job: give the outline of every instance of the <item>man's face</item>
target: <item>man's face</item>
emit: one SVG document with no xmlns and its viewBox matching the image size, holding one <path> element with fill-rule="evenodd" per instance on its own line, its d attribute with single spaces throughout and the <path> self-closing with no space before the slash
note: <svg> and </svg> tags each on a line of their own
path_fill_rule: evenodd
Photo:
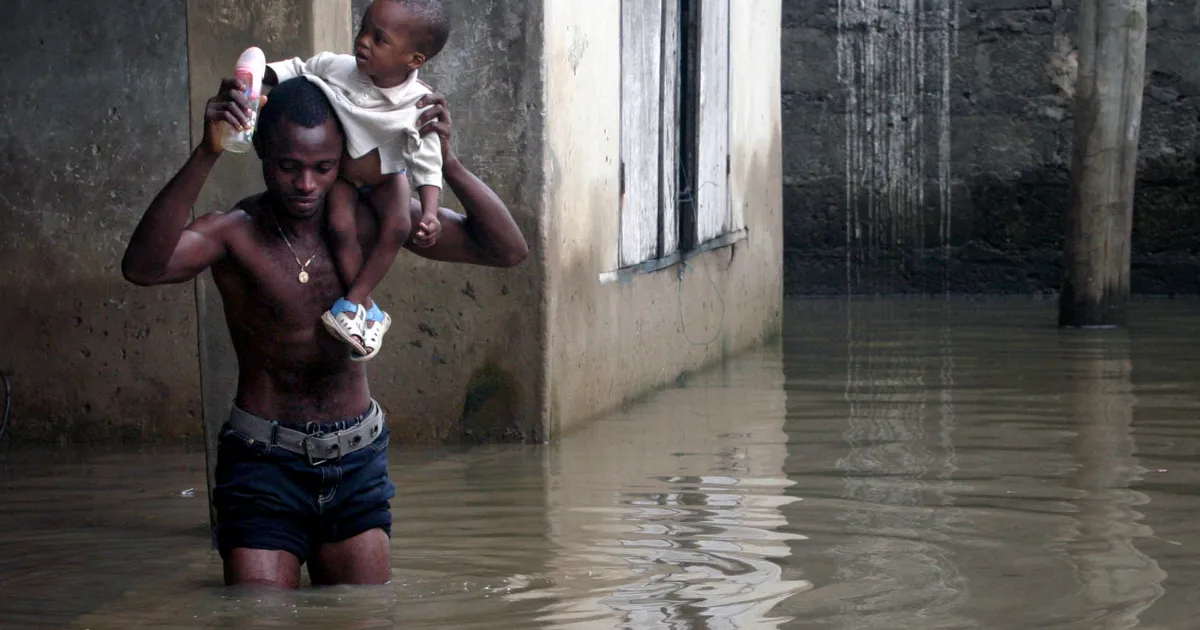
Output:
<svg viewBox="0 0 1200 630">
<path fill-rule="evenodd" d="M 325 197 L 337 179 L 345 140 L 332 117 L 317 127 L 306 128 L 283 118 L 264 141 L 262 154 L 263 176 L 268 192 L 278 200 L 288 215 L 295 219 L 311 218 L 324 207 Z"/>
<path fill-rule="evenodd" d="M 355 56 L 359 70 L 378 81 L 393 83 L 404 80 L 411 71 L 419 68 L 425 60 L 424 55 L 417 51 L 411 36 L 413 28 L 419 26 L 418 20 L 404 4 L 385 0 L 376 0 L 367 8 L 355 40 Z"/>
</svg>

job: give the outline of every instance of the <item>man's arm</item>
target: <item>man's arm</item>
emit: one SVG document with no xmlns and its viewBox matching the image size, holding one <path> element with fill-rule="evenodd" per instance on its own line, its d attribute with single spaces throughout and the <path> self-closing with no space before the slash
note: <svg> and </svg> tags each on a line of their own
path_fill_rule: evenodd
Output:
<svg viewBox="0 0 1200 630">
<path fill-rule="evenodd" d="M 127 281 L 142 286 L 182 282 L 194 277 L 221 257 L 225 251 L 218 229 L 222 223 L 217 216 L 204 216 L 189 224 L 191 209 L 218 155 L 203 147 L 197 147 L 185 165 L 155 198 L 134 231 L 122 261 L 122 273 Z"/>
<path fill-rule="evenodd" d="M 435 105 L 422 114 L 419 124 L 424 124 L 423 133 L 437 133 L 441 142 L 443 178 L 467 211 L 465 216 L 443 208 L 438 209 L 441 228 L 436 243 L 429 245 L 427 240 L 429 236 L 416 227 L 414 237 L 407 242 L 406 247 L 418 255 L 431 260 L 501 267 L 513 267 L 525 260 L 529 251 L 526 240 L 503 202 L 494 191 L 466 168 L 453 154 L 451 146 L 451 120 L 444 98 L 435 94 L 424 97 L 418 106 Z M 420 202 L 414 201 L 411 205 L 413 216 L 413 225 L 417 227 L 421 214 Z"/>
<path fill-rule="evenodd" d="M 220 154 L 220 122 L 226 122 L 238 126 L 246 124 L 248 112 L 240 83 L 234 79 L 226 79 L 222 84 L 220 94 L 209 100 L 205 114 L 205 139 L 193 152 L 186 163 L 153 200 L 131 237 L 122 261 L 122 274 L 129 282 L 143 286 L 181 282 L 193 278 L 225 255 L 223 232 L 231 220 L 225 215 L 217 214 L 201 217 L 189 223 L 191 209 Z"/>
</svg>

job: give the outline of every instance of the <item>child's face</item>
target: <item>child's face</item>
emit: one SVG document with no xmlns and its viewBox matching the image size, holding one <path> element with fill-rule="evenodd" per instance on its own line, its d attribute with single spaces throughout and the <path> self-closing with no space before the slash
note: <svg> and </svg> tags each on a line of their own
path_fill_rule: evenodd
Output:
<svg viewBox="0 0 1200 630">
<path fill-rule="evenodd" d="M 355 40 L 355 56 L 359 69 L 384 87 L 390 87 L 403 82 L 410 73 L 423 65 L 426 56 L 416 50 L 410 35 L 412 26 L 417 26 L 415 18 L 403 4 L 386 0 L 375 0 L 368 7 Z"/>
</svg>

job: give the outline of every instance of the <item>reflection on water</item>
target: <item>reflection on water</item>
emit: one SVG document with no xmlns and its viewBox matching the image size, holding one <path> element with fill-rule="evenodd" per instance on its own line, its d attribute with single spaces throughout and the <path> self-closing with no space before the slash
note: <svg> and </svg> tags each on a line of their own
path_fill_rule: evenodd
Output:
<svg viewBox="0 0 1200 630">
<path fill-rule="evenodd" d="M 1163 595 L 1162 582 L 1167 576 L 1154 559 L 1139 550 L 1134 540 L 1153 538 L 1153 532 L 1135 508 L 1151 501 L 1145 493 L 1130 488 L 1145 472 L 1137 465 L 1132 428 L 1136 398 L 1131 380 L 1132 370 L 1128 335 L 1122 331 L 1103 337 L 1072 335 L 1063 340 L 1062 350 L 1074 372 L 1076 388 L 1067 394 L 1077 432 L 1075 452 L 1078 469 L 1069 484 L 1082 492 L 1075 501 L 1077 514 L 1065 538 L 1065 548 L 1076 571 L 1083 595 L 1095 611 L 1094 627 L 1115 628 L 1138 628 L 1140 614 Z"/>
<path fill-rule="evenodd" d="M 799 499 L 783 493 L 793 483 L 782 475 L 786 449 L 783 421 L 786 409 L 779 349 L 770 349 L 691 379 L 686 388 L 666 391 L 630 411 L 585 428 L 548 452 L 548 522 L 557 551 L 543 577 L 552 587 L 512 596 L 548 599 L 541 619 L 560 628 L 773 628 L 786 619 L 773 617 L 770 610 L 787 596 L 812 587 L 806 580 L 784 580 L 779 559 L 789 555 L 788 540 L 804 539 L 802 535 L 780 531 L 786 522 L 779 508 Z"/>
<path fill-rule="evenodd" d="M 952 509 L 954 495 L 968 490 L 950 479 L 954 469 L 952 384 L 953 355 L 944 312 L 914 320 L 912 313 L 887 308 L 860 308 L 853 301 L 846 309 L 847 370 L 845 396 L 848 411 L 843 438 L 848 450 L 835 464 L 843 473 L 846 508 L 839 520 L 849 538 L 837 548 L 840 581 L 870 582 L 870 590 L 858 593 L 855 602 L 842 610 L 855 613 L 855 628 L 917 627 L 930 617 L 941 617 L 944 624 L 959 627 L 969 624 L 953 612 L 966 596 L 964 579 L 944 545 L 963 515 Z M 897 609 L 912 611 L 912 617 L 898 613 Z"/>
<path fill-rule="evenodd" d="M 1200 611 L 1192 586 L 1200 576 L 1200 440 L 1200 356 L 1191 350 L 1200 336 L 1197 302 L 1139 302 L 1129 332 L 1088 333 L 1056 330 L 1053 303 L 1032 300 L 807 300 L 788 305 L 784 341 L 702 373 L 547 447 L 490 447 L 459 451 L 393 450 L 394 505 L 393 582 L 383 587 L 310 589 L 276 594 L 229 591 L 220 586 L 220 562 L 208 546 L 202 453 L 176 450 L 88 453 L 14 451 L 0 454 L 0 625 L 4 628 L 952 628 L 1185 628 Z"/>
</svg>

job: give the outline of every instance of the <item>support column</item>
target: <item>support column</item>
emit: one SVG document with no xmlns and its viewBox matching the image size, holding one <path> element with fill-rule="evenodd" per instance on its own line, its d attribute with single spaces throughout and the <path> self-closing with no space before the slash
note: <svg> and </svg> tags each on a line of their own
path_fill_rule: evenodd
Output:
<svg viewBox="0 0 1200 630">
<path fill-rule="evenodd" d="M 215 95 L 223 77 L 231 76 L 238 56 L 249 46 L 260 46 L 270 61 L 295 56 L 306 57 L 323 50 L 346 52 L 351 50 L 351 0 L 250 0 L 236 4 L 221 0 L 187 0 L 188 56 L 192 147 L 200 142 L 203 134 L 203 113 L 207 100 Z M 211 511 L 211 491 L 215 461 L 217 432 L 227 416 L 236 391 L 237 365 L 224 316 L 222 301 L 207 271 L 196 281 L 201 379 L 202 413 L 206 443 L 211 519 L 215 526 L 215 513 Z M 222 157 L 201 193 L 193 212 L 196 216 L 230 209 L 240 199 L 263 190 L 260 162 L 253 152 L 239 155 L 227 154 Z"/>
<path fill-rule="evenodd" d="M 1130 285 L 1132 211 L 1145 66 L 1146 30 L 1146 0 L 1083 0 L 1080 12 L 1079 49 L 1074 150 L 1067 220 L 1064 265 L 1065 276 L 1060 301 L 1059 326 L 1082 327 L 1118 326 L 1125 324 Z"/>
</svg>

